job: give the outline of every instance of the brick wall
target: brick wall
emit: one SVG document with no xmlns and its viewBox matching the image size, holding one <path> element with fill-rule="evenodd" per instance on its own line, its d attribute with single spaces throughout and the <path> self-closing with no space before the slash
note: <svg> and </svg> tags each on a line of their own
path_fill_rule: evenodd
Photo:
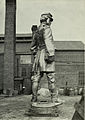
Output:
<svg viewBox="0 0 85 120">
<path fill-rule="evenodd" d="M 16 53 L 25 53 L 30 54 L 31 53 L 30 48 L 30 43 L 29 42 L 27 43 L 16 43 Z"/>
<path fill-rule="evenodd" d="M 84 54 L 82 50 L 82 52 L 80 51 L 69 51 L 71 52 L 67 51 L 61 51 L 63 52 L 58 51 L 60 52 L 56 52 L 55 58 L 56 64 L 55 66 L 56 70 L 56 86 L 63 87 L 66 85 L 66 81 L 67 82 L 69 87 L 74 86 L 72 87 L 77 86 L 78 86 L 80 79 L 83 81 L 83 80 L 80 76 L 79 78 L 79 73 L 80 71 L 84 71 Z"/>
<path fill-rule="evenodd" d="M 56 51 L 55 61 L 58 62 L 72 62 L 77 63 L 78 62 L 79 63 L 84 62 L 84 52 L 82 51 L 57 51 L 59 52 Z"/>
</svg>

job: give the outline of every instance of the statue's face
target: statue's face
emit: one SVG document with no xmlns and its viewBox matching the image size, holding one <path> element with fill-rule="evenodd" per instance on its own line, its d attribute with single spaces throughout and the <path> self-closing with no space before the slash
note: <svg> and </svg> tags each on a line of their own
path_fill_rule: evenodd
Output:
<svg viewBox="0 0 85 120">
<path fill-rule="evenodd" d="M 47 20 L 47 24 L 50 25 L 51 25 L 51 21 L 49 17 Z"/>
</svg>

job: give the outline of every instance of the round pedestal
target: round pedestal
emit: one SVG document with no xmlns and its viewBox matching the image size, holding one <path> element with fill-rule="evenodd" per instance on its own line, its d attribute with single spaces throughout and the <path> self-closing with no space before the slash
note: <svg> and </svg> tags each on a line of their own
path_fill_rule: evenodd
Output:
<svg viewBox="0 0 85 120">
<path fill-rule="evenodd" d="M 44 102 L 35 102 L 31 104 L 30 112 L 34 115 L 38 115 L 49 116 L 58 116 L 58 107 L 56 107 L 60 105 L 63 103 L 58 103 Z"/>
</svg>

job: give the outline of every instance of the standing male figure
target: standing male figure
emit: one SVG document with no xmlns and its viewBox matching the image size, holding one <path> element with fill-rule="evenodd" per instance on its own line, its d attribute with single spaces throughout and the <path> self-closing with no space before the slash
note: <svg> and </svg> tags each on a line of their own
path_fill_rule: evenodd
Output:
<svg viewBox="0 0 85 120">
<path fill-rule="evenodd" d="M 36 29 L 37 30 L 33 29 L 34 25 L 32 28 L 33 36 L 33 41 L 31 46 L 31 50 L 34 51 L 35 51 L 35 47 L 36 48 L 35 59 L 34 58 L 33 68 L 32 70 L 33 74 L 31 78 L 32 82 L 32 100 L 30 101 L 34 102 L 37 102 L 37 94 L 39 83 L 40 80 L 44 73 L 46 73 L 46 74 L 48 81 L 48 87 L 51 94 L 51 98 L 52 102 L 54 102 L 56 93 L 55 90 L 55 68 L 54 53 L 55 51 L 53 43 L 53 39 L 52 32 L 50 26 L 53 20 L 52 15 L 49 13 L 45 13 L 47 14 L 42 14 L 40 20 L 40 26 Z M 34 30 L 36 31 L 33 31 Z"/>
</svg>

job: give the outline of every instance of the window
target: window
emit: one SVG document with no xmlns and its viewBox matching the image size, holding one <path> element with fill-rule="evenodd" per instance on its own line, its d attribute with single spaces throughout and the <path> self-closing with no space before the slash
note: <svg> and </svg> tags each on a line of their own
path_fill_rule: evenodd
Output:
<svg viewBox="0 0 85 120">
<path fill-rule="evenodd" d="M 82 85 L 84 85 L 84 72 L 79 72 L 79 83 L 80 87 Z"/>
<path fill-rule="evenodd" d="M 20 58 L 20 64 L 31 64 L 31 55 L 21 55 Z"/>
</svg>

